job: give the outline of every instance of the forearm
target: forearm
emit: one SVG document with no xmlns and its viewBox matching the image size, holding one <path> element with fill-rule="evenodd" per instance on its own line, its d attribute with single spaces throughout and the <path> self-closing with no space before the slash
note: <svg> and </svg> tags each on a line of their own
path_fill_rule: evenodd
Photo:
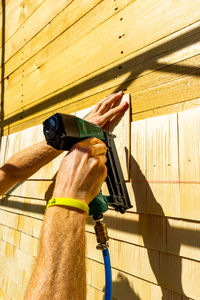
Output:
<svg viewBox="0 0 200 300">
<path fill-rule="evenodd" d="M 15 184 L 24 180 L 31 176 L 36 172 L 42 167 L 58 156 L 63 151 L 58 151 L 51 147 L 47 145 L 45 141 L 42 141 L 19 152 L 10 158 L 0 169 L 0 193 L 2 194 L 11 188 Z"/>
<path fill-rule="evenodd" d="M 34 272 L 25 297 L 25 300 L 40 299 L 44 300 L 49 299 L 62 300 L 66 299 L 75 300 L 86 300 L 86 282 L 85 259 L 85 213 L 79 210 L 63 208 L 63 207 L 54 206 L 49 208 L 46 213 L 43 228 L 41 240 L 41 246 L 35 271 Z"/>
<path fill-rule="evenodd" d="M 85 259 L 85 212 L 74 208 L 61 207 L 55 205 L 48 208 L 45 215 L 41 239 L 41 248 L 36 266 L 24 300 L 31 300 L 35 299 L 46 300 L 86 300 L 86 282 Z M 99 192 L 107 174 L 106 161 L 106 147 L 104 143 L 96 138 L 91 138 L 80 142 L 74 146 L 68 154 L 63 158 L 57 176 L 53 196 L 56 198 L 61 197 L 78 199 L 87 205 L 91 202 Z"/>
</svg>

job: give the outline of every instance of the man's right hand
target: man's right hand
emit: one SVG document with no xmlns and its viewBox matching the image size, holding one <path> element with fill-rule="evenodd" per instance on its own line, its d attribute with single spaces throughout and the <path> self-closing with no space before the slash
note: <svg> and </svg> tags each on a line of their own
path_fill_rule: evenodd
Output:
<svg viewBox="0 0 200 300">
<path fill-rule="evenodd" d="M 101 187 L 107 175 L 106 160 L 106 153 L 107 149 L 105 144 L 100 140 L 96 138 L 89 138 L 78 143 L 74 145 L 70 151 L 65 157 L 62 161 L 56 178 L 56 182 L 53 197 L 60 197 L 73 198 L 81 200 L 87 204 L 94 199 L 101 189 Z"/>
</svg>

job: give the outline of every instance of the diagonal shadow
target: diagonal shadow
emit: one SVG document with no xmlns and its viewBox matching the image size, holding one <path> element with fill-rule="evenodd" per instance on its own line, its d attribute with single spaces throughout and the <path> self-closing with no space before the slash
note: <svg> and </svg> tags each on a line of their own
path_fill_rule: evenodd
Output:
<svg viewBox="0 0 200 300">
<path fill-rule="evenodd" d="M 6 208 L 12 208 L 20 210 L 26 212 L 31 212 L 40 214 L 44 214 L 45 210 L 46 207 L 43 205 L 35 204 L 20 202 L 16 200 L 11 200 L 12 197 L 11 196 L 7 196 L 0 200 L 0 203 L 1 209 Z"/>
<path fill-rule="evenodd" d="M 66 90 L 53 96 L 38 99 L 35 104 L 29 108 L 24 107 L 23 111 L 9 117 L 3 122 L 3 126 L 5 126 L 36 113 L 41 112 L 58 103 L 62 104 L 63 102 L 76 96 L 77 95 L 115 78 L 122 75 L 128 74 L 128 78 L 123 82 L 117 86 L 115 91 L 127 89 L 130 85 L 140 74 L 146 70 L 163 70 L 167 72 L 171 72 L 182 75 L 187 75 L 200 76 L 199 66 L 190 67 L 192 66 L 171 65 L 171 66 L 156 62 L 161 58 L 183 48 L 190 46 L 200 40 L 200 25 L 198 27 L 162 44 L 151 49 L 133 58 L 127 60 L 108 70 L 103 72 L 72 87 L 66 86 Z M 83 98 L 72 103 L 82 102 Z M 71 104 L 66 104 L 65 107 L 69 106 Z"/>
</svg>

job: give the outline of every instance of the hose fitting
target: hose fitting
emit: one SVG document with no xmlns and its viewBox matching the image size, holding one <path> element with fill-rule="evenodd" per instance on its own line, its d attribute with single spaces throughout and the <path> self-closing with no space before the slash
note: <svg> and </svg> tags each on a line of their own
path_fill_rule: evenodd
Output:
<svg viewBox="0 0 200 300">
<path fill-rule="evenodd" d="M 96 248 L 99 250 L 104 250 L 108 248 L 109 246 L 108 241 L 109 239 L 106 225 L 103 221 L 103 215 L 101 219 L 95 219 L 96 224 L 94 228 L 95 230 L 97 241 L 98 244 L 97 244 Z"/>
</svg>

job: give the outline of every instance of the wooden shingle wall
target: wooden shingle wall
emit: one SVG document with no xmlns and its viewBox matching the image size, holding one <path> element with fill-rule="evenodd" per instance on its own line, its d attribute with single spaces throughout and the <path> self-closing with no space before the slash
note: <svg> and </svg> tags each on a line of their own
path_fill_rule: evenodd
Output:
<svg viewBox="0 0 200 300">
<path fill-rule="evenodd" d="M 131 177 L 127 185 L 133 208 L 122 216 L 110 209 L 105 215 L 110 237 L 110 248 L 113 276 L 113 300 L 177 300 L 200 299 L 200 288 L 199 284 L 200 272 L 200 163 L 200 107 L 199 55 L 200 45 L 200 1 L 148 0 L 58 0 L 6 0 L 1 2 L 1 65 L 1 134 L 1 164 L 13 154 L 34 143 L 43 139 L 41 123 L 45 118 L 57 111 L 72 113 L 91 106 L 108 94 L 120 90 L 125 90 L 131 94 L 131 147 L 129 147 L 130 162 L 129 169 L 123 162 L 123 167 Z M 40 234 L 46 201 L 51 195 L 55 175 L 62 157 L 59 157 L 26 181 L 14 187 L 1 199 L 0 214 L 0 299 L 22 299 L 28 281 L 37 255 Z M 86 229 L 87 243 L 87 267 L 88 299 L 102 300 L 104 296 L 104 273 L 101 254 L 95 248 L 96 243 L 91 220 L 88 220 Z"/>
</svg>

